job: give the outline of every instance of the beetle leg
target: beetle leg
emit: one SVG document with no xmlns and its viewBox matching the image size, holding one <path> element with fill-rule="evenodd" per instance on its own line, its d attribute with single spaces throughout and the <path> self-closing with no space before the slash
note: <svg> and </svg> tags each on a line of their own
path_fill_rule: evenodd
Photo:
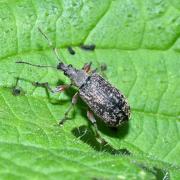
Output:
<svg viewBox="0 0 180 180">
<path fill-rule="evenodd" d="M 103 72 L 101 71 L 106 71 L 107 69 L 107 65 L 104 63 L 103 62 L 100 66 L 100 71 Z"/>
<path fill-rule="evenodd" d="M 53 90 L 50 86 L 48 82 L 41 83 L 39 82 L 33 82 L 32 85 L 36 87 L 42 87 L 46 88 L 50 91 L 53 92 Z"/>
<path fill-rule="evenodd" d="M 91 122 L 94 128 L 96 137 L 99 143 L 100 141 L 101 144 L 105 144 L 106 143 L 104 139 L 102 138 L 101 137 L 98 131 L 98 130 L 95 117 L 94 116 L 93 112 L 88 110 L 87 112 L 87 116 L 88 118 Z"/>
<path fill-rule="evenodd" d="M 89 72 L 94 73 L 98 71 L 99 71 L 101 75 L 105 76 L 104 73 L 104 71 L 108 70 L 107 69 L 107 65 L 104 63 L 103 63 L 98 67 L 100 68 L 97 68 L 91 71 L 91 68 L 92 62 L 88 63 L 85 63 L 82 69 L 87 73 L 91 73 Z"/>
<path fill-rule="evenodd" d="M 37 82 L 33 82 L 32 84 L 37 87 L 42 87 L 46 88 L 51 92 L 53 93 L 62 92 L 69 88 L 71 85 L 62 85 L 58 86 L 54 89 L 51 88 L 48 82 L 42 83 Z"/>
<path fill-rule="evenodd" d="M 54 93 L 61 92 L 65 91 L 66 90 L 71 87 L 71 83 L 70 85 L 61 85 L 56 87 L 53 91 Z"/>
<path fill-rule="evenodd" d="M 91 69 L 92 62 L 88 63 L 85 63 L 82 69 L 87 73 L 89 73 Z"/>
<path fill-rule="evenodd" d="M 104 63 L 100 64 L 100 65 L 98 69 L 100 73 L 100 75 L 101 75 L 106 78 L 107 78 L 105 72 L 107 69 L 107 65 Z"/>
<path fill-rule="evenodd" d="M 64 114 L 64 117 L 59 121 L 59 125 L 61 125 L 68 119 L 68 115 L 69 113 L 77 102 L 78 98 L 78 94 L 80 92 L 77 92 L 77 94 L 76 92 L 74 96 L 73 96 L 71 104 L 68 108 Z"/>
</svg>

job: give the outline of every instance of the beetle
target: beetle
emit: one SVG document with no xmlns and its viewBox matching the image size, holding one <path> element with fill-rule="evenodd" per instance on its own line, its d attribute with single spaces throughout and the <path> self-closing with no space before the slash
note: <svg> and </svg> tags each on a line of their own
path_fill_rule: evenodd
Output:
<svg viewBox="0 0 180 180">
<path fill-rule="evenodd" d="M 87 112 L 87 117 L 96 128 L 97 130 L 96 120 L 94 114 L 100 119 L 109 127 L 119 127 L 122 123 L 127 121 L 130 117 L 130 107 L 125 97 L 118 89 L 114 87 L 95 70 L 91 70 L 91 62 L 84 65 L 81 69 L 77 69 L 70 64 L 66 64 L 61 61 L 57 52 L 57 49 L 53 47 L 52 42 L 48 38 L 42 31 L 39 27 L 39 30 L 46 39 L 50 47 L 53 48 L 53 51 L 56 57 L 59 62 L 56 68 L 58 70 L 63 71 L 65 76 L 66 76 L 70 79 L 71 83 L 67 85 L 62 85 L 58 86 L 54 89 L 51 88 L 47 82 L 43 83 L 35 82 L 34 85 L 37 86 L 45 87 L 54 93 L 57 92 L 61 92 L 71 87 L 71 86 L 75 86 L 78 90 L 75 94 L 72 99 L 71 105 L 69 107 L 66 111 L 63 118 L 58 122 L 61 126 L 67 119 L 68 115 L 72 108 L 77 102 L 78 96 L 86 103 L 89 108 Z M 18 61 L 15 63 L 21 63 L 43 68 L 46 67 L 50 67 L 52 66 L 37 65 L 22 61 Z"/>
</svg>

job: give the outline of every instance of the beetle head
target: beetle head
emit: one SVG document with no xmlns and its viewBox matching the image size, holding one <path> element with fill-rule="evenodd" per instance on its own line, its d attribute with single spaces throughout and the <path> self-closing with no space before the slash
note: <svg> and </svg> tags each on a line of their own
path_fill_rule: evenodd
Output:
<svg viewBox="0 0 180 180">
<path fill-rule="evenodd" d="M 59 70 L 62 70 L 63 71 L 65 76 L 69 77 L 73 85 L 75 85 L 77 87 L 81 87 L 85 82 L 88 76 L 86 72 L 85 71 L 80 69 L 81 70 L 78 70 L 71 65 L 72 64 L 67 65 L 63 63 L 59 63 L 57 66 L 58 71 Z"/>
</svg>

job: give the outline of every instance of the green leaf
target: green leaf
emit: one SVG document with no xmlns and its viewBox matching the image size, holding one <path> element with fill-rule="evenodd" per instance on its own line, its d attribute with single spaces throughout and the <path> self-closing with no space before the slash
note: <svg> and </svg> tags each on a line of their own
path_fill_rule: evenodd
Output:
<svg viewBox="0 0 180 180">
<path fill-rule="evenodd" d="M 180 77 L 180 38 L 180 11 L 179 0 L 168 1 L 164 0 L 135 0 L 90 0 L 60 0 L 41 1 L 15 0 L 11 1 L 3 0 L 0 4 L 0 114 L 0 179 L 99 179 L 161 179 L 166 178 L 179 179 L 180 157 L 179 131 L 180 127 Z M 56 66 L 57 61 L 47 42 L 38 31 L 39 26 L 58 49 L 59 55 L 64 62 L 73 64 L 76 68 L 81 68 L 85 62 L 92 61 L 94 68 L 105 62 L 108 68 L 104 75 L 110 82 L 126 95 L 132 110 L 131 120 L 116 131 L 109 129 L 98 121 L 98 126 L 101 135 L 109 144 L 105 146 L 100 145 L 96 140 L 86 117 L 86 106 L 80 99 L 75 110 L 71 115 L 71 119 L 61 127 L 56 124 L 67 108 L 75 91 L 72 89 L 60 95 L 48 95 L 45 89 L 32 87 L 32 82 L 36 81 L 43 82 L 49 82 L 52 87 L 69 82 L 62 72 L 55 71 L 50 68 L 44 69 L 14 63 L 21 60 L 37 64 Z M 92 52 L 86 52 L 77 46 L 84 44 L 96 44 L 96 50 Z M 14 86 L 22 91 L 19 96 L 12 96 L 12 90 Z M 72 46 L 76 53 L 73 57 L 67 50 L 67 46 Z M 19 80 L 16 86 L 17 76 Z"/>
</svg>

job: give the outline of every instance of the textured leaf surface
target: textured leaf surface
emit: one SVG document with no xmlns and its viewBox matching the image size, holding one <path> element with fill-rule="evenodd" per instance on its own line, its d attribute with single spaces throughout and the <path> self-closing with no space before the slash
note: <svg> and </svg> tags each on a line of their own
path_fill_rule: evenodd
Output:
<svg viewBox="0 0 180 180">
<path fill-rule="evenodd" d="M 0 178 L 5 179 L 55 179 L 60 178 L 73 179 L 89 179 L 96 178 L 119 179 L 159 179 L 166 178 L 179 179 L 180 149 L 179 137 L 180 121 L 180 60 L 180 6 L 179 0 L 147 0 L 143 1 L 139 0 L 98 0 L 92 1 L 88 0 L 40 1 L 16 0 L 12 1 L 2 0 L 0 4 L 0 114 Z M 102 148 L 95 139 L 86 117 L 86 107 L 80 100 L 70 120 L 62 128 L 56 125 L 65 110 L 68 106 L 75 90 L 70 90 L 66 93 L 58 95 L 53 95 L 49 98 L 44 88 L 34 88 L 31 83 L 35 81 L 49 82 L 53 88 L 58 84 L 70 82 L 61 72 L 57 72 L 51 69 L 39 69 L 28 66 L 18 65 L 13 63 L 19 59 L 38 64 L 46 64 L 56 66 L 57 62 L 47 43 L 37 29 L 39 26 L 58 48 L 60 56 L 65 62 L 70 63 L 79 68 L 86 62 L 92 61 L 94 68 L 104 62 L 108 65 L 108 69 L 105 73 L 107 79 L 127 96 L 132 110 L 131 120 L 116 131 L 111 130 L 98 123 L 101 135 L 110 144 Z M 92 52 L 86 52 L 77 47 L 82 43 L 89 44 L 96 44 L 96 50 Z M 20 96 L 13 96 L 11 91 L 16 82 L 16 77 L 20 77 L 17 86 L 22 91 Z M 76 53 L 73 57 L 66 49 L 68 45 L 72 45 Z"/>
</svg>

